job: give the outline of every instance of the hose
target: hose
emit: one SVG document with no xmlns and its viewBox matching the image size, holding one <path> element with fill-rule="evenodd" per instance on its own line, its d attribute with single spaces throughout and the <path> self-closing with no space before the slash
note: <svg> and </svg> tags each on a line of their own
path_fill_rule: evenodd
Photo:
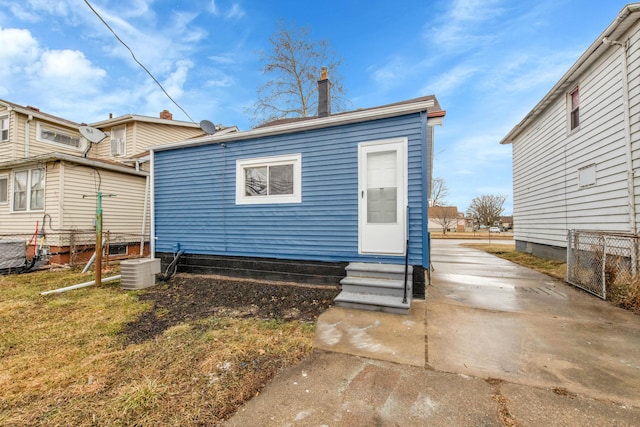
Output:
<svg viewBox="0 0 640 427">
<path fill-rule="evenodd" d="M 185 250 L 180 250 L 176 253 L 174 253 L 174 259 L 167 267 L 164 274 L 159 275 L 158 278 L 161 281 L 166 282 L 176 273 L 178 265 L 179 258 L 184 254 Z"/>
</svg>

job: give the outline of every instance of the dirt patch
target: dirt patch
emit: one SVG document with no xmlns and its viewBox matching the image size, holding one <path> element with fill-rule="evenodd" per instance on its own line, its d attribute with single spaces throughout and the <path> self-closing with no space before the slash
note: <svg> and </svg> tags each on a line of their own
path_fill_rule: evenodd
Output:
<svg viewBox="0 0 640 427">
<path fill-rule="evenodd" d="M 178 324 L 211 316 L 217 316 L 285 320 L 296 320 L 314 322 L 321 313 L 333 305 L 333 300 L 339 292 L 339 287 L 323 287 L 300 285 L 291 283 L 265 282 L 216 276 L 178 274 L 165 284 L 160 284 L 140 292 L 139 299 L 153 303 L 152 309 L 144 313 L 135 321 L 126 325 L 123 331 L 126 337 L 126 344 L 143 342 L 163 333 L 167 329 Z"/>
</svg>

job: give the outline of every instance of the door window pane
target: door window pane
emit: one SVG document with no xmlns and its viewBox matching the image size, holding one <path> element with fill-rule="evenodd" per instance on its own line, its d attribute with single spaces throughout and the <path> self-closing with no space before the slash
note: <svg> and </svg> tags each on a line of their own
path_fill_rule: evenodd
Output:
<svg viewBox="0 0 640 427">
<path fill-rule="evenodd" d="M 369 189 L 367 193 L 367 219 L 368 223 L 397 223 L 397 188 L 376 188 L 374 189 Z"/>
<path fill-rule="evenodd" d="M 382 152 L 368 153 L 367 158 L 367 221 L 370 223 L 397 223 L 397 212 L 397 151 Z"/>
</svg>

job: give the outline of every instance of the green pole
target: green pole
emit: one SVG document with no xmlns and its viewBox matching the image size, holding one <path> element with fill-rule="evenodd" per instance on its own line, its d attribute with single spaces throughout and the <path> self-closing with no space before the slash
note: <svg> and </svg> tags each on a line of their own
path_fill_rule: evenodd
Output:
<svg viewBox="0 0 640 427">
<path fill-rule="evenodd" d="M 102 206 L 102 193 L 98 191 L 97 196 L 96 221 L 96 246 L 95 251 L 96 255 L 95 262 L 96 263 L 95 270 L 95 285 L 100 286 L 101 284 L 102 252 L 102 213 L 103 215 Z"/>
</svg>

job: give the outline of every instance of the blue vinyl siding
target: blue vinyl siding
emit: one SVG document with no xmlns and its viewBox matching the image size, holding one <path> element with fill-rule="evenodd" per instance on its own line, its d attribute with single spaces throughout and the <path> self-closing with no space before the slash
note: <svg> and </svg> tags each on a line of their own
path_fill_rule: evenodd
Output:
<svg viewBox="0 0 640 427">
<path fill-rule="evenodd" d="M 358 254 L 358 143 L 397 137 L 408 137 L 410 226 L 410 263 L 422 266 L 422 170 L 421 147 L 425 137 L 421 128 L 419 113 L 404 116 L 276 136 L 167 150 L 154 152 L 154 193 L 156 252 L 174 252 L 177 243 L 186 253 L 325 261 L 364 261 L 404 263 L 404 256 L 364 256 Z M 235 205 L 236 160 L 294 153 L 302 153 L 302 203 L 251 205 Z"/>
</svg>

